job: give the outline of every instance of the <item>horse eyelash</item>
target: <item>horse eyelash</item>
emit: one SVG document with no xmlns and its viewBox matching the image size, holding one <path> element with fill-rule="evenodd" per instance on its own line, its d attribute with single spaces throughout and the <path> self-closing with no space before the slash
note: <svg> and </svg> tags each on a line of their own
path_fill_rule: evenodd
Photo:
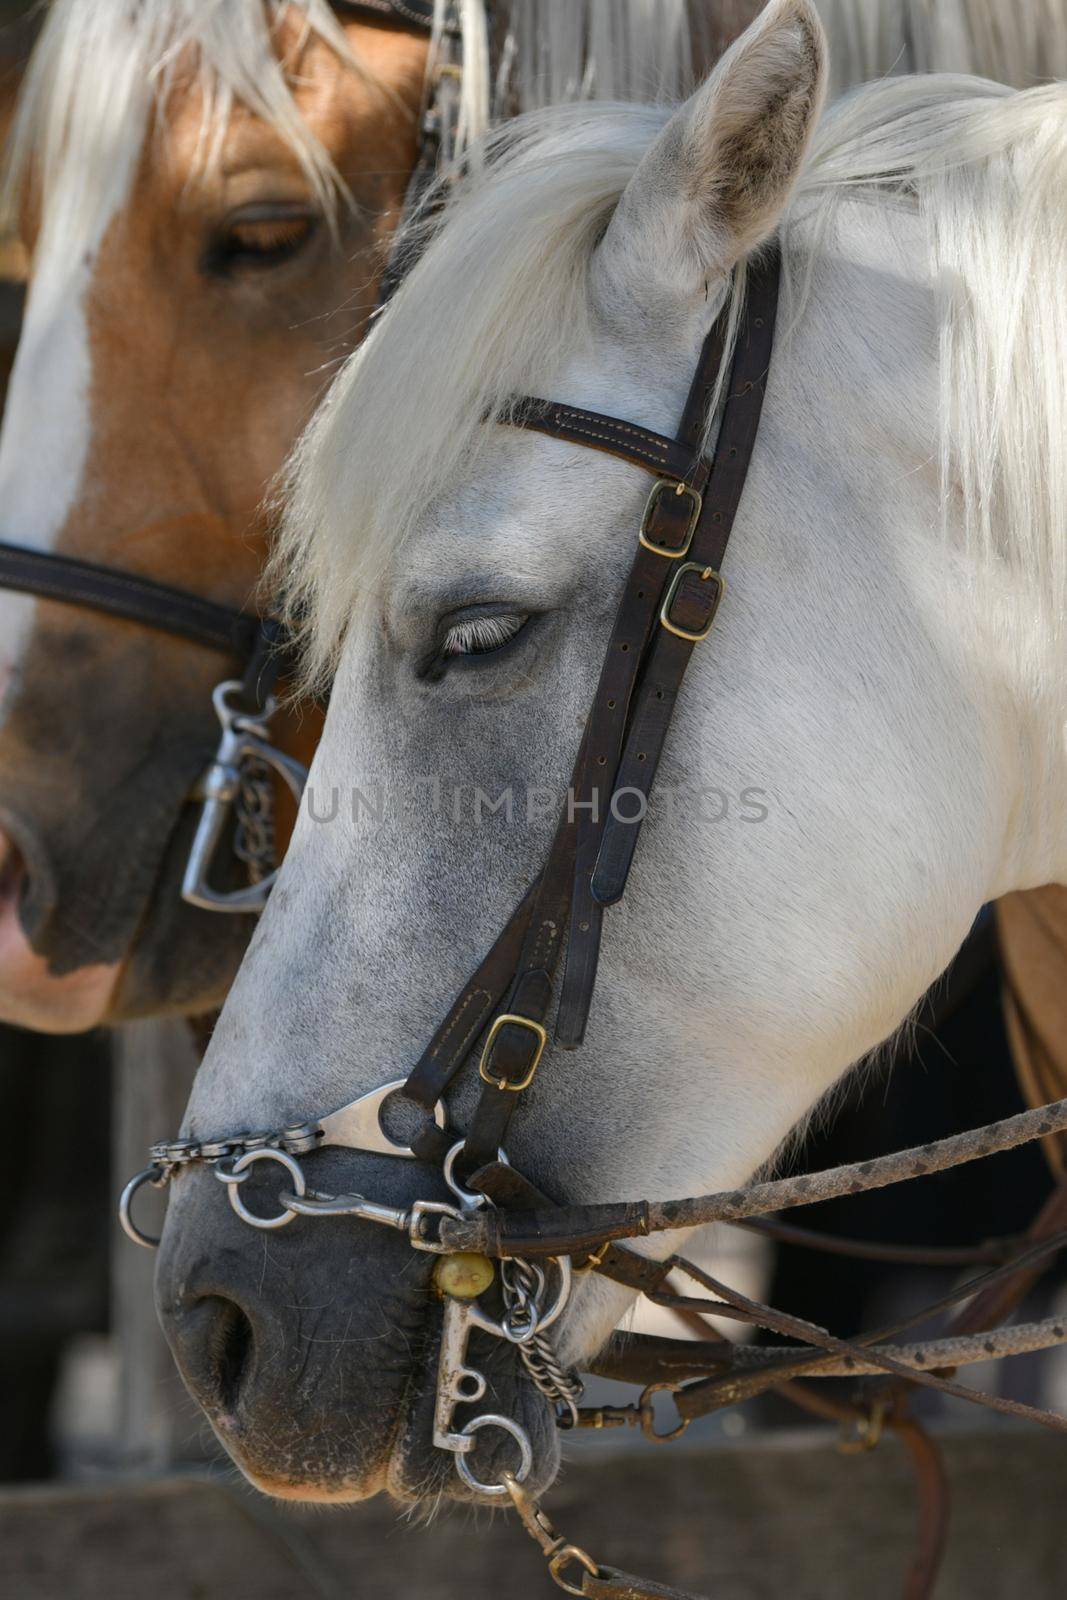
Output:
<svg viewBox="0 0 1067 1600">
<path fill-rule="evenodd" d="M 517 636 L 529 618 L 522 614 L 504 614 L 479 617 L 452 624 L 445 633 L 440 653 L 445 658 L 459 656 L 492 653 Z"/>
</svg>

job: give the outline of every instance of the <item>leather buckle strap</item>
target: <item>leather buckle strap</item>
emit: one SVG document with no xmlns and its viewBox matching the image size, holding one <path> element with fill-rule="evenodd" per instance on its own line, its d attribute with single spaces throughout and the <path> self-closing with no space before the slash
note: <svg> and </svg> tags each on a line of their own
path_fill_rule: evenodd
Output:
<svg viewBox="0 0 1067 1600">
<path fill-rule="evenodd" d="M 660 480 L 654 485 L 647 502 L 639 534 L 639 543 L 651 552 L 671 560 L 679 560 L 688 553 L 701 513 L 702 497 L 698 490 L 681 481 L 672 484 L 669 480 Z"/>
<path fill-rule="evenodd" d="M 479 1075 L 484 1082 L 500 1090 L 515 1093 L 525 1090 L 533 1080 L 547 1044 L 547 1029 L 540 1023 L 518 1013 L 502 1013 L 495 1018 L 486 1040 L 479 1066 Z M 504 1071 L 493 1071 L 493 1050 L 505 1028 L 514 1028 L 532 1035 L 534 1043 L 525 1071 L 518 1077 Z"/>
<path fill-rule="evenodd" d="M 692 644 L 702 642 L 710 632 L 725 590 L 724 580 L 714 568 L 698 562 L 687 562 L 675 572 L 660 611 L 660 623 L 669 633 Z"/>
<path fill-rule="evenodd" d="M 701 452 L 724 353 L 726 317 L 719 317 L 704 343 L 676 440 L 618 419 L 534 397 L 515 398 L 498 420 L 603 451 L 649 471 L 659 480 L 650 496 L 571 780 L 581 806 L 565 808 L 539 880 L 437 1032 L 407 1083 L 406 1092 L 420 1103 L 459 1069 L 483 1022 L 497 1005 L 480 1057 L 481 1092 L 463 1144 L 466 1165 L 484 1166 L 502 1145 L 520 1092 L 532 1082 L 547 1044 L 547 1022 L 560 955 L 568 950 L 554 1037 L 562 1049 L 581 1043 L 595 981 L 603 905 L 597 880 L 607 838 L 603 799 L 616 793 L 629 756 L 643 764 L 650 784 L 691 649 L 709 631 L 724 588 L 718 571 L 741 495 L 759 420 L 773 338 L 779 271 L 777 251 L 770 251 L 752 280 L 732 366 L 715 455 L 710 461 Z M 645 1231 L 639 1208 L 625 1207 L 591 1244 L 595 1250 L 613 1237 Z M 632 827 L 615 878 L 623 884 L 638 830 Z M 652 700 L 654 704 L 646 744 L 642 722 Z"/>
</svg>

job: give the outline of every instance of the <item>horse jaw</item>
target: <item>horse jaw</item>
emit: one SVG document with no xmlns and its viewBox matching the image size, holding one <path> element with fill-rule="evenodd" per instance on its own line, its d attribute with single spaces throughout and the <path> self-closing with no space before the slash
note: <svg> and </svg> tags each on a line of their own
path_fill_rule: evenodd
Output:
<svg viewBox="0 0 1067 1600">
<path fill-rule="evenodd" d="M 59 978 L 49 973 L 47 962 L 34 952 L 20 925 L 18 907 L 24 879 L 24 867 L 17 847 L 0 831 L 0 1015 L 8 1023 L 42 1032 L 61 1033 L 81 1033 L 99 1024 L 108 1012 L 120 971 L 119 964 L 92 964 Z"/>
</svg>

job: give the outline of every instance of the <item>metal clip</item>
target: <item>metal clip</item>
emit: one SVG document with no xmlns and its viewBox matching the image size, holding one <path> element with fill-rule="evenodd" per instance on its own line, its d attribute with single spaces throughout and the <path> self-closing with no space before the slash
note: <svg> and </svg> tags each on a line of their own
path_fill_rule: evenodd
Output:
<svg viewBox="0 0 1067 1600">
<path fill-rule="evenodd" d="M 864 1454 L 875 1449 L 881 1441 L 890 1407 L 886 1400 L 876 1400 L 865 1413 L 842 1421 L 837 1446 L 839 1453 L 846 1455 Z"/>
<path fill-rule="evenodd" d="M 670 1442 L 682 1436 L 687 1431 L 691 1420 L 682 1416 L 676 1426 L 665 1432 L 658 1432 L 655 1425 L 654 1398 L 657 1393 L 666 1392 L 673 1396 L 678 1394 L 683 1385 L 673 1381 L 660 1381 L 649 1384 L 643 1391 L 639 1401 L 639 1418 L 643 1435 L 649 1442 L 660 1443 Z"/>
<path fill-rule="evenodd" d="M 594 1579 L 600 1576 L 599 1566 L 584 1549 L 568 1542 L 555 1528 L 546 1514 L 513 1474 L 504 1473 L 503 1483 L 526 1531 L 540 1548 L 548 1563 L 549 1572 L 557 1586 L 569 1594 L 582 1598 L 584 1590 L 570 1583 L 564 1575 L 569 1566 L 578 1564 Z"/>
<path fill-rule="evenodd" d="M 240 680 L 227 680 L 217 685 L 211 696 L 222 730 L 216 754 L 189 796 L 202 806 L 182 883 L 182 900 L 202 909 L 228 913 L 262 912 L 277 876 L 277 868 L 260 881 L 238 890 L 222 891 L 211 887 L 210 874 L 226 823 L 241 786 L 241 762 L 260 760 L 283 780 L 299 805 L 307 778 L 307 768 L 271 744 L 268 725 L 277 705 L 271 697 L 260 712 L 251 714 L 230 702 L 244 691 Z"/>
<path fill-rule="evenodd" d="M 574 1418 L 567 1413 L 557 1418 L 557 1427 L 565 1432 L 574 1429 L 599 1430 L 642 1425 L 641 1409 L 635 1405 L 609 1406 L 599 1407 L 577 1407 Z"/>
</svg>

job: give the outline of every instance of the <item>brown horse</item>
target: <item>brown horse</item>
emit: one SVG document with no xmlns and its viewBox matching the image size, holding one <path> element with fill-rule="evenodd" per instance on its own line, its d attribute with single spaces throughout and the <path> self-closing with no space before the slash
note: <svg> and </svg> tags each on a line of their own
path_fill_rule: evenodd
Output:
<svg viewBox="0 0 1067 1600">
<path fill-rule="evenodd" d="M 33 268 L 27 314 L 0 445 L 4 539 L 179 586 L 232 607 L 251 603 L 270 533 L 263 497 L 334 368 L 364 333 L 420 143 L 420 111 L 432 55 L 427 3 L 331 5 L 322 0 L 244 0 L 224 7 L 184 0 L 55 0 L 31 68 L 15 136 L 12 186 Z M 51 1030 L 80 1029 L 106 1019 L 207 1009 L 223 997 L 254 924 L 249 916 L 214 916 L 183 903 L 178 890 L 197 810 L 185 802 L 218 737 L 210 691 L 230 665 L 208 649 L 65 603 L 0 592 L 0 1019 Z M 587 0 L 527 0 L 517 10 L 525 70 L 497 84 L 498 110 L 514 110 L 549 92 L 588 86 L 594 45 L 605 62 L 592 87 L 612 95 L 684 88 L 692 53 L 683 0 L 614 8 L 596 35 Z M 493 7 L 499 38 L 485 42 L 482 0 L 463 0 L 464 117 L 487 88 L 486 58 L 508 55 L 510 6 Z M 318 716 L 307 708 L 277 732 L 280 745 L 306 759 L 317 740 Z M 717 8 L 731 31 L 758 0 Z"/>
</svg>

